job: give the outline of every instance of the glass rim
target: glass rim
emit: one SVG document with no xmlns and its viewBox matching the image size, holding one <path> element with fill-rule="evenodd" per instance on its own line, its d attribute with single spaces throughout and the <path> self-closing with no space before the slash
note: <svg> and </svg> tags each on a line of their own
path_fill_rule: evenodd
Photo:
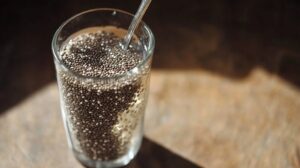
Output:
<svg viewBox="0 0 300 168">
<path fill-rule="evenodd" d="M 92 9 L 84 11 L 72 16 L 62 23 L 56 31 L 52 39 L 51 46 L 52 51 L 55 61 L 57 61 L 61 67 L 69 73 L 80 79 L 87 80 L 103 80 L 116 79 L 121 78 L 133 73 L 138 69 L 145 65 L 148 60 L 152 57 L 155 45 L 155 39 L 153 34 L 151 30 L 147 24 L 143 21 L 140 22 L 139 26 L 141 26 L 146 30 L 146 34 L 147 34 L 149 38 L 149 42 L 147 46 L 146 54 L 142 61 L 138 64 L 132 68 L 125 72 L 121 74 L 115 75 L 108 77 L 93 77 L 85 76 L 73 71 L 64 64 L 60 58 L 59 50 L 57 45 L 56 44 L 59 35 L 63 28 L 69 23 L 78 17 L 83 15 L 86 14 L 94 12 L 105 12 L 109 11 L 114 12 L 118 12 L 124 15 L 127 15 L 133 18 L 134 18 L 134 15 L 130 13 L 120 9 L 110 8 L 94 8 L 96 9 Z"/>
</svg>

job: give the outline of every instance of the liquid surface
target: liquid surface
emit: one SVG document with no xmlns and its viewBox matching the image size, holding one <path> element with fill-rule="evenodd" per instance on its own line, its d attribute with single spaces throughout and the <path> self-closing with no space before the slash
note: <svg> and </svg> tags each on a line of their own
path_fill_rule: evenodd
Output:
<svg viewBox="0 0 300 168">
<path fill-rule="evenodd" d="M 135 42 L 138 40 L 134 40 L 127 50 L 123 50 L 121 46 L 123 39 L 127 32 L 126 30 L 110 26 L 105 27 L 96 27 L 84 29 L 76 33 L 70 37 L 62 48 L 60 53 L 62 62 L 70 69 L 77 74 L 88 77 L 108 77 L 117 76 L 123 74 L 132 69 L 136 66 L 142 62 L 143 56 L 141 51 L 141 47 Z"/>
</svg>

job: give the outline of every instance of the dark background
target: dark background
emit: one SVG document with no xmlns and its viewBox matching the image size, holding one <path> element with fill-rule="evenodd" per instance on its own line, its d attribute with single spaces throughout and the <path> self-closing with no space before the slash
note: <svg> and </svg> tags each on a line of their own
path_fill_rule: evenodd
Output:
<svg viewBox="0 0 300 168">
<path fill-rule="evenodd" d="M 197 69 L 201 68 L 227 77 L 240 79 L 246 77 L 255 67 L 260 67 L 271 73 L 278 75 L 296 87 L 300 87 L 300 23 L 300 1 L 296 0 L 214 0 L 207 1 L 194 0 L 154 0 L 144 19 L 152 29 L 156 37 L 156 47 L 153 65 L 154 69 L 179 70 Z M 136 0 L 81 0 L 63 1 L 59 0 L 43 1 L 11 1 L 1 2 L 0 13 L 1 18 L 0 65 L 0 113 L 4 112 L 9 107 L 22 100 L 36 90 L 55 80 L 55 75 L 50 43 L 54 32 L 64 20 L 77 13 L 91 8 L 106 7 L 119 8 L 134 13 L 140 2 Z M 206 44 L 205 39 L 210 40 L 217 39 L 218 45 L 207 52 L 202 52 L 211 46 L 209 40 Z M 197 37 L 204 39 L 201 43 L 197 41 Z"/>
<path fill-rule="evenodd" d="M 208 1 L 196 0 L 153 0 L 144 20 L 152 29 L 156 38 L 156 47 L 154 57 L 153 68 L 163 70 L 203 70 L 237 80 L 245 78 L 256 68 L 261 68 L 272 75 L 276 75 L 288 82 L 291 86 L 299 89 L 300 85 L 300 0 L 212 0 Z M 0 115 L 5 113 L 5 111 L 26 98 L 39 89 L 51 82 L 55 82 L 55 73 L 50 44 L 54 33 L 63 21 L 75 14 L 88 9 L 102 7 L 109 7 L 122 9 L 134 13 L 138 8 L 140 1 L 134 0 L 74 0 L 64 1 L 58 0 L 38 1 L 28 0 L 26 1 L 11 1 L 1 2 L 0 9 L 0 36 Z M 193 164 L 148 139 L 145 139 L 140 153 L 137 157 L 128 167 L 184 167 L 195 168 L 199 166 Z"/>
</svg>

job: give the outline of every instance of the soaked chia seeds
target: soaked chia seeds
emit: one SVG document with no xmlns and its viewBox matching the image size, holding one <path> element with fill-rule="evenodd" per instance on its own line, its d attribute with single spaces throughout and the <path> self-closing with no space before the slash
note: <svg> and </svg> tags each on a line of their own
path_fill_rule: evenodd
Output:
<svg viewBox="0 0 300 168">
<path fill-rule="evenodd" d="M 110 77 L 119 75 L 123 74 L 134 67 L 139 64 L 142 60 L 141 52 L 139 52 L 139 46 L 135 44 L 129 46 L 128 50 L 123 50 L 120 45 L 122 41 L 122 39 L 111 32 L 101 31 L 91 33 L 84 33 L 75 37 L 70 39 L 66 45 L 62 48 L 61 53 L 61 57 L 64 64 L 68 67 L 74 72 L 86 77 Z"/>
<path fill-rule="evenodd" d="M 110 80 L 100 79 L 93 81 L 74 76 L 89 77 L 105 78 L 121 75 L 137 66 L 142 60 L 142 54 L 139 49 L 138 44 L 134 44 L 126 51 L 122 50 L 120 46 L 121 38 L 114 33 L 101 30 L 82 33 L 70 38 L 61 49 L 61 59 L 64 65 L 70 69 L 71 73 L 61 69 L 58 73 L 59 84 L 61 88 L 63 97 L 64 109 L 67 117 L 71 140 L 77 151 L 90 159 L 106 161 L 116 159 L 122 156 L 128 151 L 128 147 L 143 113 L 145 105 L 143 100 L 145 92 L 144 80 L 142 75 L 135 75 L 121 80 L 114 79 Z"/>
</svg>

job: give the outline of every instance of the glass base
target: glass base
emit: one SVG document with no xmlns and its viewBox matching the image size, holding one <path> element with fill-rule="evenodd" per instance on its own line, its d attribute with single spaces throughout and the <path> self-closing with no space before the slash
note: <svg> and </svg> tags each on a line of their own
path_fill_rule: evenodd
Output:
<svg viewBox="0 0 300 168">
<path fill-rule="evenodd" d="M 141 139 L 140 142 L 137 143 L 129 149 L 127 153 L 119 158 L 114 160 L 108 161 L 93 160 L 87 157 L 81 153 L 73 149 L 73 152 L 76 158 L 80 163 L 89 168 L 114 168 L 124 166 L 128 164 L 136 155 L 141 145 L 142 141 Z"/>
</svg>

